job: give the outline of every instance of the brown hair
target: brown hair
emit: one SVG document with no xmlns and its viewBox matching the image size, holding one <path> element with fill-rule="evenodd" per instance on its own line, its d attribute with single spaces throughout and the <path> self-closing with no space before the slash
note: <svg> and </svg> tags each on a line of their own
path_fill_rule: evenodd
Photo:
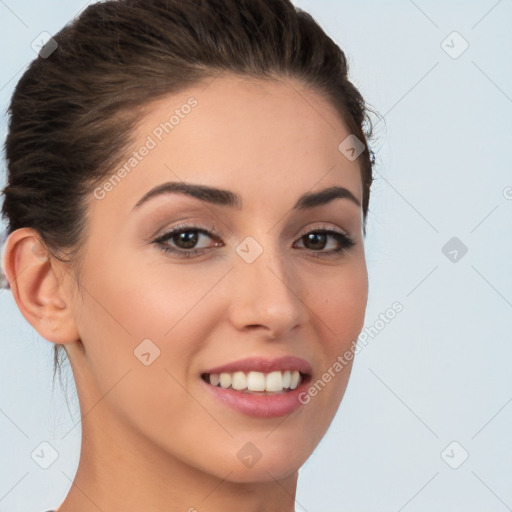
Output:
<svg viewBox="0 0 512 512">
<path fill-rule="evenodd" d="M 366 146 L 359 158 L 363 188 L 363 229 L 366 234 L 366 222 L 375 157 L 368 144 L 373 128 L 368 112 L 377 113 L 366 105 L 359 91 L 348 79 L 348 64 L 344 53 L 310 15 L 286 0 L 111 0 L 90 5 L 79 17 L 59 31 L 30 65 L 16 86 L 10 103 L 8 134 L 5 145 L 8 172 L 7 183 L 3 190 L 2 216 L 8 220 L 8 233 L 23 227 L 35 228 L 48 250 L 57 258 L 68 263 L 78 279 L 81 252 L 86 238 L 87 200 L 93 190 L 124 157 L 140 114 L 140 108 L 162 95 L 179 92 L 225 71 L 254 78 L 290 77 L 296 79 L 321 95 L 334 105 L 349 129 Z M 54 376 L 58 366 L 60 376 L 59 345 L 54 346 Z"/>
</svg>

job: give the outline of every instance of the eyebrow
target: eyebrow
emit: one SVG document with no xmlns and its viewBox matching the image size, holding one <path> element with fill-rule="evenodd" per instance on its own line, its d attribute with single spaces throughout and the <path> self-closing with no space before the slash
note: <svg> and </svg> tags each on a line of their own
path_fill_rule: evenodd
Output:
<svg viewBox="0 0 512 512">
<path fill-rule="evenodd" d="M 234 208 L 240 210 L 243 206 L 243 202 L 240 196 L 228 190 L 216 188 L 204 185 L 194 184 L 179 182 L 167 182 L 153 188 L 145 194 L 136 204 L 133 209 L 135 210 L 152 198 L 165 194 L 176 193 L 183 194 L 212 204 Z M 299 197 L 293 208 L 295 210 L 302 210 L 324 205 L 336 199 L 347 199 L 361 208 L 361 202 L 346 188 L 339 186 L 333 186 L 317 192 L 308 192 Z"/>
</svg>

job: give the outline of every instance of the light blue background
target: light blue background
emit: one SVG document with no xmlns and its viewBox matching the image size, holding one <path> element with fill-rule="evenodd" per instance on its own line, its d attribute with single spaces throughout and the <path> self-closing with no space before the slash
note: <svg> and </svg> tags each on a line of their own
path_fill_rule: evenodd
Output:
<svg viewBox="0 0 512 512">
<path fill-rule="evenodd" d="M 512 509 L 512 200 L 506 198 L 506 187 L 512 187 L 512 1 L 370 1 L 298 0 L 294 3 L 310 12 L 348 55 L 351 77 L 367 101 L 386 117 L 377 126 L 373 147 L 379 160 L 371 197 L 366 248 L 371 289 L 364 329 L 377 325 L 375 320 L 398 300 L 404 310 L 376 334 L 358 354 L 348 388 L 338 414 L 321 444 L 300 472 L 296 511 L 499 512 Z M 69 370 L 70 411 L 57 381 L 54 393 L 51 385 L 53 345 L 39 337 L 18 311 L 9 291 L 0 292 L 1 357 L 0 418 L 0 512 L 42 511 L 59 505 L 69 490 L 77 467 L 80 448 L 80 426 L 74 386 Z M 19 1 L 1 0 L 0 5 L 0 106 L 4 114 L 13 89 L 29 61 L 36 57 L 30 43 L 43 31 L 53 34 L 85 7 L 85 2 L 74 0 Z M 31 458 L 32 451 L 44 440 L 55 446 L 60 456 L 48 470 L 41 469 Z M 467 50 L 455 60 L 440 45 L 455 30 L 470 44 Z M 441 248 L 454 236 L 467 246 L 468 252 L 455 264 L 444 255 Z M 470 457 L 456 470 L 444 461 L 457 462 L 464 448 Z M 454 440 L 459 444 L 443 460 L 441 453 Z M 6 116 L 0 117 L 0 135 L 5 136 Z M 452 52 L 461 47 L 451 35 Z M 0 187 L 5 179 L 3 161 Z"/>
</svg>

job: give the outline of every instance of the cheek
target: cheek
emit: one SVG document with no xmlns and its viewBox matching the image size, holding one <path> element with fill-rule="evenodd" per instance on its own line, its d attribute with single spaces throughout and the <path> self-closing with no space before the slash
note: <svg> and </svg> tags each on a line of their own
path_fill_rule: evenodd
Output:
<svg viewBox="0 0 512 512">
<path fill-rule="evenodd" d="M 160 409 L 159 400 L 163 403 L 180 402 L 183 391 L 177 382 L 184 383 L 191 379 L 194 357 L 200 351 L 220 320 L 223 309 L 216 284 L 220 283 L 230 266 L 213 265 L 207 270 L 200 272 L 190 266 L 181 266 L 162 263 L 145 266 L 144 272 L 136 271 L 136 262 L 129 263 L 125 257 L 122 266 L 116 264 L 117 258 L 111 257 L 95 264 L 96 271 L 84 272 L 84 302 L 79 306 L 80 316 L 78 328 L 88 361 L 87 367 L 100 394 L 112 388 L 126 373 L 131 372 L 119 387 L 117 405 L 123 403 L 130 409 L 139 401 L 147 417 Z M 186 411 L 191 398 L 184 396 L 181 410 Z M 155 391 L 149 396 L 140 392 L 141 387 Z M 139 383 L 130 390 L 129 382 Z"/>
<path fill-rule="evenodd" d="M 116 417 L 144 432 L 156 442 L 167 442 L 170 433 L 185 440 L 189 426 L 185 418 L 200 418 L 208 423 L 203 410 L 182 385 L 187 382 L 190 364 L 195 352 L 199 350 L 211 329 L 207 328 L 206 311 L 210 300 L 203 298 L 219 278 L 197 275 L 194 281 L 177 272 L 167 280 L 161 280 L 165 270 L 160 266 L 158 280 L 151 271 L 143 276 L 133 274 L 130 280 L 124 279 L 125 269 L 103 266 L 101 273 L 88 274 L 84 281 L 87 290 L 80 308 L 79 332 L 85 347 L 85 370 L 83 382 L 92 405 L 99 401 L 98 413 L 111 414 L 114 410 Z M 207 426 L 214 431 L 217 427 L 212 420 Z"/>
<path fill-rule="evenodd" d="M 310 287 L 312 291 L 308 298 L 311 310 L 315 313 L 311 318 L 316 319 L 317 328 L 322 330 L 322 340 L 326 352 L 332 356 L 349 347 L 357 338 L 363 327 L 368 295 L 368 279 L 366 267 L 364 260 L 357 260 L 352 264 L 332 270 L 330 274 L 320 279 L 316 277 L 315 282 L 311 282 Z"/>
<path fill-rule="evenodd" d="M 169 338 L 185 324 L 192 327 L 197 324 L 198 315 L 204 301 L 226 271 L 221 268 L 211 268 L 202 272 L 191 266 L 161 262 L 153 264 L 139 261 L 135 258 L 131 262 L 124 258 L 122 265 L 118 264 L 119 259 L 112 255 L 108 259 L 94 260 L 94 268 L 102 270 L 92 270 L 92 262 L 84 280 L 86 303 L 82 306 L 86 311 L 82 326 L 88 331 L 94 330 L 95 337 L 109 337 L 129 339 L 132 349 L 145 338 L 154 339 L 156 344 L 166 343 Z"/>
<path fill-rule="evenodd" d="M 354 264 L 334 270 L 330 279 L 324 279 L 322 288 L 315 286 L 314 293 L 310 294 L 308 306 L 317 314 L 312 316 L 316 334 L 322 353 L 321 362 L 317 370 L 316 380 L 312 383 L 312 405 L 324 419 L 324 425 L 334 417 L 347 386 L 353 362 L 355 344 L 363 327 L 364 323 L 368 293 L 368 283 L 367 272 L 364 260 L 357 260 Z"/>
</svg>

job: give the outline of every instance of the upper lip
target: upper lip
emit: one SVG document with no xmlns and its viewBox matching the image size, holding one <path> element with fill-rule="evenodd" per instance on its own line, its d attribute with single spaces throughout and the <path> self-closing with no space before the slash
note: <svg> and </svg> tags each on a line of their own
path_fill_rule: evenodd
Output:
<svg viewBox="0 0 512 512">
<path fill-rule="evenodd" d="M 235 361 L 209 369 L 203 373 L 213 374 L 228 373 L 233 373 L 239 371 L 247 373 L 251 371 L 255 371 L 265 373 L 269 373 L 275 371 L 292 371 L 296 370 L 304 374 L 311 374 L 312 370 L 311 365 L 304 359 L 292 356 L 283 356 L 278 358 L 256 357 L 251 357 Z"/>
</svg>

